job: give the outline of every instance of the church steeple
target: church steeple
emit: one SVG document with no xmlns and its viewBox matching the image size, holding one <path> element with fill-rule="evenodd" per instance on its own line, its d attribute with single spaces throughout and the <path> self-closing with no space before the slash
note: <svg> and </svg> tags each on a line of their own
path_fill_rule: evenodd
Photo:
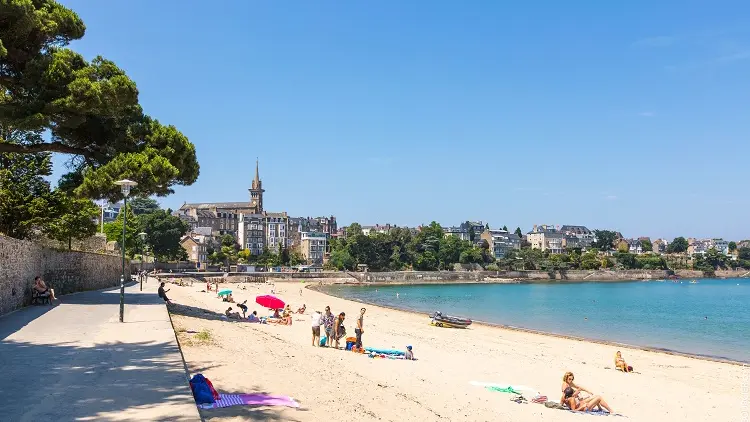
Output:
<svg viewBox="0 0 750 422">
<path fill-rule="evenodd" d="M 252 182 L 251 187 L 249 190 L 250 194 L 250 201 L 251 205 L 254 209 L 254 213 L 259 214 L 263 212 L 263 195 L 264 189 L 262 189 L 262 183 L 259 177 L 259 164 L 256 158 L 256 168 L 255 177 Z"/>
</svg>

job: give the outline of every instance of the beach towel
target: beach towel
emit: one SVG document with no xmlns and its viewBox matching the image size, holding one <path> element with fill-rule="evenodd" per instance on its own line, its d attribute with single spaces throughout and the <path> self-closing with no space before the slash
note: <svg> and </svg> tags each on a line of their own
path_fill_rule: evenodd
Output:
<svg viewBox="0 0 750 422">
<path fill-rule="evenodd" d="M 566 407 L 565 409 L 573 413 L 592 415 L 601 416 L 622 416 L 618 414 L 611 414 L 603 409 L 601 410 L 578 411 L 577 411 L 569 409 Z"/>
<path fill-rule="evenodd" d="M 404 356 L 402 355 L 392 355 L 380 354 L 370 353 L 366 355 L 370 358 L 380 358 L 384 359 L 401 360 L 406 360 Z M 412 359 L 415 360 L 417 359 Z"/>
<path fill-rule="evenodd" d="M 471 381 L 469 385 L 484 387 L 497 387 L 501 388 L 510 387 L 517 391 L 527 395 L 531 397 L 536 396 L 541 394 L 538 390 L 532 387 L 527 386 L 508 383 L 493 383 L 487 382 Z"/>
<path fill-rule="evenodd" d="M 521 393 L 515 390 L 510 386 L 505 388 L 490 386 L 484 387 L 489 391 L 501 392 L 510 393 L 514 394 L 521 395 Z"/>
<path fill-rule="evenodd" d="M 220 398 L 213 403 L 205 404 L 198 404 L 198 407 L 205 409 L 209 409 L 224 408 L 233 406 L 244 405 L 271 406 L 276 406 L 299 407 L 298 403 L 290 397 L 286 396 L 274 396 L 263 394 L 220 394 Z"/>
<path fill-rule="evenodd" d="M 365 350 L 367 352 L 374 353 L 380 355 L 397 355 L 395 356 L 403 355 L 406 353 L 405 352 L 397 350 L 389 349 L 381 349 L 366 347 Z"/>
</svg>

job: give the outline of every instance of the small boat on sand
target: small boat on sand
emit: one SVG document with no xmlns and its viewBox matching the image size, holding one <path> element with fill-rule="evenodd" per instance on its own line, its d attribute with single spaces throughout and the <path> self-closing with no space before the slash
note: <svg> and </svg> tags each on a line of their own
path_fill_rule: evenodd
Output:
<svg viewBox="0 0 750 422">
<path fill-rule="evenodd" d="M 434 313 L 431 317 L 431 325 L 440 327 L 457 328 L 465 328 L 472 324 L 472 320 L 464 318 L 457 317 L 445 315 L 438 311 Z"/>
</svg>

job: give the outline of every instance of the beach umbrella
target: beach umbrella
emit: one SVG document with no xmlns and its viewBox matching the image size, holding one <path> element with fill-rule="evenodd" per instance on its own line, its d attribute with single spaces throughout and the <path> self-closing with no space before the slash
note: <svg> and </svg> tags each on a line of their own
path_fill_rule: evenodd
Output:
<svg viewBox="0 0 750 422">
<path fill-rule="evenodd" d="M 281 309 L 285 307 L 284 301 L 277 297 L 272 295 L 262 295 L 256 297 L 256 303 L 266 308 L 273 309 Z"/>
<path fill-rule="evenodd" d="M 232 293 L 232 290 L 230 289 L 223 289 L 225 290 L 221 290 L 218 294 L 218 296 L 222 296 L 227 295 Z"/>
</svg>

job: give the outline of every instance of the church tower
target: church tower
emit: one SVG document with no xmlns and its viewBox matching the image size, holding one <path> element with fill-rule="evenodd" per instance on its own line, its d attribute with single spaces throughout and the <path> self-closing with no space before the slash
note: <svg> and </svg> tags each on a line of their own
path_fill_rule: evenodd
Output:
<svg viewBox="0 0 750 422">
<path fill-rule="evenodd" d="M 263 211 L 263 197 L 264 189 L 262 189 L 262 183 L 259 177 L 258 161 L 256 159 L 256 168 L 255 177 L 249 190 L 250 194 L 250 205 L 254 210 L 253 212 L 256 214 L 261 214 Z"/>
</svg>

